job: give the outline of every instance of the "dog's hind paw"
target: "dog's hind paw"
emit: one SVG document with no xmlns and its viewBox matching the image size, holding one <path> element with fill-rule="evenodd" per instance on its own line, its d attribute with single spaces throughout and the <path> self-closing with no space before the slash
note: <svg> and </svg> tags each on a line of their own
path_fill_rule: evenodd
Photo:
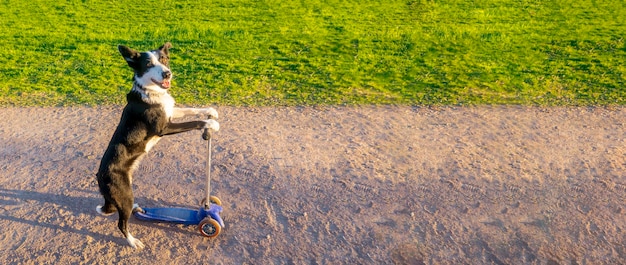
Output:
<svg viewBox="0 0 626 265">
<path fill-rule="evenodd" d="M 141 241 L 135 238 L 129 233 L 127 237 L 127 240 L 130 246 L 136 249 L 143 249 L 145 246 Z"/>
<path fill-rule="evenodd" d="M 101 215 L 105 216 L 109 216 L 113 214 L 112 212 L 110 213 L 105 213 L 102 209 L 103 206 L 99 205 L 96 207 L 96 211 Z"/>
<path fill-rule="evenodd" d="M 208 119 L 210 120 L 204 120 L 205 124 L 204 128 L 206 129 L 207 128 L 212 130 L 213 131 L 219 131 L 220 127 L 219 123 L 216 121 L 212 119 Z"/>
<path fill-rule="evenodd" d="M 145 213 L 145 212 L 141 207 L 140 208 L 138 204 L 133 204 L 132 214 L 133 213 L 138 213 L 136 212 Z"/>
</svg>

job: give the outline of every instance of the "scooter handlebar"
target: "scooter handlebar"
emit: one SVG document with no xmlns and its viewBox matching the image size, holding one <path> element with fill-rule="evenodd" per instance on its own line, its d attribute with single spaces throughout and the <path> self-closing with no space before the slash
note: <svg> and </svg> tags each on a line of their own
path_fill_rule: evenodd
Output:
<svg viewBox="0 0 626 265">
<path fill-rule="evenodd" d="M 211 137 L 211 133 L 209 128 L 204 128 L 202 135 L 202 137 L 203 139 L 208 141 Z"/>
</svg>

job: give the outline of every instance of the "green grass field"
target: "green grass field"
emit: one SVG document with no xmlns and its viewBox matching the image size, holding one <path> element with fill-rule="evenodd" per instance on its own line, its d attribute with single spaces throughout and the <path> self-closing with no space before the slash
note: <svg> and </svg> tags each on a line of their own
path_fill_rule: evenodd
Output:
<svg viewBox="0 0 626 265">
<path fill-rule="evenodd" d="M 117 44 L 124 44 L 140 50 L 154 49 L 168 40 L 173 44 L 171 65 L 175 75 L 172 92 L 179 103 L 190 105 L 342 105 L 365 104 L 444 105 L 519 104 L 532 105 L 621 105 L 626 103 L 624 76 L 626 72 L 626 5 L 624 1 L 599 0 L 579 1 L 484 0 L 480 1 L 387 0 L 383 1 L 319 0 L 302 1 L 284 0 L 256 0 L 132 1 L 0 0 L 3 6 L 0 10 L 0 106 L 44 105 L 48 106 L 122 104 L 131 85 L 131 71 L 117 51 Z"/>
</svg>

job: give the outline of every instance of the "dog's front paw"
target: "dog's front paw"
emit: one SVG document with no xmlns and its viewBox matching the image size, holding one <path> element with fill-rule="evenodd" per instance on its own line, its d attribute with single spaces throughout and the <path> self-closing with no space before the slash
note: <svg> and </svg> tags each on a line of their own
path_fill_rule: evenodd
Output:
<svg viewBox="0 0 626 265">
<path fill-rule="evenodd" d="M 218 119 L 219 117 L 218 112 L 213 108 L 208 108 L 204 110 L 206 115 L 208 115 L 210 119 Z"/>
<path fill-rule="evenodd" d="M 220 127 L 219 123 L 215 120 L 211 119 L 203 121 L 205 122 L 204 130 L 205 129 L 209 129 L 215 132 L 218 131 L 219 131 Z"/>
</svg>

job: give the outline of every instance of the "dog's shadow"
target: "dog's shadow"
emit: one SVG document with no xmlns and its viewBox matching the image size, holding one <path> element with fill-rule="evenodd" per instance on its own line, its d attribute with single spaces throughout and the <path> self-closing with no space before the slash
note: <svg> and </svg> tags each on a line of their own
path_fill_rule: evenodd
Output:
<svg viewBox="0 0 626 265">
<path fill-rule="evenodd" d="M 86 236 L 99 240 L 118 243 L 124 245 L 126 241 L 118 230 L 117 225 L 117 214 L 107 217 L 101 215 L 96 212 L 96 205 L 104 203 L 96 191 L 76 190 L 72 193 L 82 193 L 86 196 L 73 196 L 26 190 L 16 190 L 0 188 L 0 220 L 5 220 L 11 223 L 19 223 L 35 227 L 43 228 Z M 152 223 L 138 220 L 131 216 L 131 224 L 156 229 L 167 230 L 167 233 L 173 233 L 194 234 L 187 230 L 181 229 L 173 225 Z M 110 221 L 112 234 L 104 234 L 91 230 L 91 226 L 98 226 L 101 221 Z M 85 221 L 80 226 L 62 225 L 68 214 L 80 219 L 74 221 Z M 141 198 L 142 202 L 151 205 L 158 205 L 157 202 L 149 199 Z M 40 215 L 46 215 L 44 219 Z"/>
</svg>

